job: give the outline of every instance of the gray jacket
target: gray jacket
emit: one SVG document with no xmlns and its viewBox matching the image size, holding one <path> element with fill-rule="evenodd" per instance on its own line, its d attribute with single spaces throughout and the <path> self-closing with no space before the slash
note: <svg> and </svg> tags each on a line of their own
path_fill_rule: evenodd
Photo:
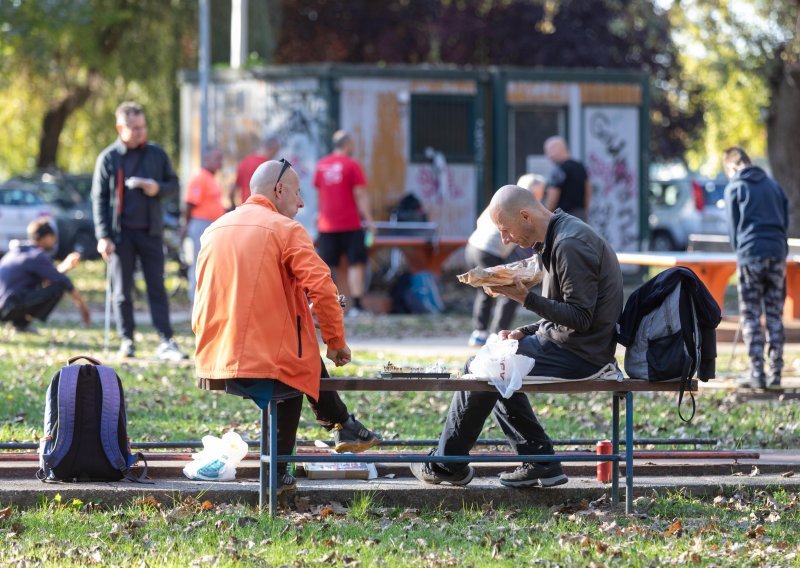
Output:
<svg viewBox="0 0 800 568">
<path fill-rule="evenodd" d="M 623 309 L 623 296 L 622 275 L 615 251 L 596 231 L 577 218 L 557 209 L 548 226 L 541 254 L 545 272 L 542 296 L 530 291 L 523 306 L 545 318 L 540 323 L 520 329 L 529 335 L 534 333 L 555 343 L 585 360 L 600 367 L 614 360 L 616 323 Z"/>
</svg>

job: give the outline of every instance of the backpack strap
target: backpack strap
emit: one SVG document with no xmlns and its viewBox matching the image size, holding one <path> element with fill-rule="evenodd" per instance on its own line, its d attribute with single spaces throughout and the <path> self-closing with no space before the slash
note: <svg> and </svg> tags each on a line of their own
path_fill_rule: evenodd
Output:
<svg viewBox="0 0 800 568">
<path fill-rule="evenodd" d="M 691 295 L 687 295 L 691 313 L 691 335 L 693 352 L 689 355 L 693 365 L 684 371 L 681 378 L 681 384 L 678 405 L 678 411 L 680 419 L 685 422 L 691 422 L 696 412 L 696 404 L 693 392 L 689 389 L 689 394 L 691 402 L 691 414 L 688 419 L 683 417 L 681 410 L 681 406 L 684 394 L 687 388 L 690 388 L 692 379 L 699 369 L 701 357 L 701 351 L 700 344 L 701 340 L 697 323 L 697 314 L 694 300 Z"/>
<path fill-rule="evenodd" d="M 97 369 L 101 381 L 102 399 L 102 408 L 100 430 L 101 445 L 109 461 L 113 467 L 124 473 L 128 470 L 129 466 L 119 447 L 118 434 L 118 424 L 122 401 L 117 377 L 114 369 L 98 364 Z"/>
<path fill-rule="evenodd" d="M 101 444 L 106 455 L 112 466 L 122 472 L 125 479 L 137 482 L 143 482 L 147 474 L 147 464 L 143 455 L 139 453 L 126 459 L 120 449 L 118 437 L 118 425 L 120 413 L 122 409 L 122 397 L 116 372 L 110 367 L 98 365 L 97 370 L 101 381 L 102 399 L 102 408 L 100 430 Z M 140 459 L 144 462 L 144 472 L 139 476 L 134 475 L 130 468 Z"/>
<path fill-rule="evenodd" d="M 69 365 L 61 369 L 59 378 L 58 391 L 58 423 L 56 440 L 48 461 L 50 468 L 56 467 L 68 452 L 72 443 L 75 424 L 75 411 L 79 365 Z"/>
</svg>

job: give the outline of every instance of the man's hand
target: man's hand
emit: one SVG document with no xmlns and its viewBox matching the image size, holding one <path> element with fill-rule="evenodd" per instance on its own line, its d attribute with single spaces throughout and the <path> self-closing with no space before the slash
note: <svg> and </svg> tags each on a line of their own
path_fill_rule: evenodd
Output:
<svg viewBox="0 0 800 568">
<path fill-rule="evenodd" d="M 102 238 L 98 240 L 97 249 L 98 253 L 101 255 L 105 262 L 109 262 L 110 257 L 115 251 L 115 246 L 113 242 L 110 238 Z"/>
<path fill-rule="evenodd" d="M 345 345 L 342 349 L 338 349 L 338 350 L 328 347 L 326 357 L 330 360 L 334 362 L 335 366 L 339 367 L 345 365 L 351 361 L 351 352 L 349 347 Z"/>
<path fill-rule="evenodd" d="M 502 330 L 498 332 L 499 339 L 504 340 L 518 340 L 525 336 L 521 331 L 517 330 Z"/>
<path fill-rule="evenodd" d="M 515 277 L 512 285 L 488 287 L 494 292 L 503 295 L 523 305 L 528 293 L 528 289 L 521 281 L 518 277 Z"/>
<path fill-rule="evenodd" d="M 154 197 L 158 194 L 160 190 L 160 186 L 155 180 L 148 178 L 141 178 L 139 184 L 145 194 L 150 197 Z"/>
<path fill-rule="evenodd" d="M 58 266 L 57 271 L 63 274 L 75 268 L 78 264 L 81 258 L 80 253 L 76 252 L 72 252 L 66 256 Z"/>
</svg>

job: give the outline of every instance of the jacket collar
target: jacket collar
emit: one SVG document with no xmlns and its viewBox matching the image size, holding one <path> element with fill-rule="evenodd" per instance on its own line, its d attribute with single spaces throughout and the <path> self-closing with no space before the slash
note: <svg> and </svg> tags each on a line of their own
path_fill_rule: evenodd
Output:
<svg viewBox="0 0 800 568">
<path fill-rule="evenodd" d="M 266 197 L 262 195 L 255 194 L 251 194 L 246 201 L 245 204 L 253 204 L 262 206 L 267 208 L 277 213 L 278 211 L 275 205 Z"/>
<path fill-rule="evenodd" d="M 550 266 L 550 260 L 552 252 L 552 248 L 556 230 L 556 226 L 558 223 L 566 214 L 560 208 L 555 211 L 553 216 L 549 220 L 544 240 L 541 246 L 541 256 L 545 266 Z"/>
</svg>

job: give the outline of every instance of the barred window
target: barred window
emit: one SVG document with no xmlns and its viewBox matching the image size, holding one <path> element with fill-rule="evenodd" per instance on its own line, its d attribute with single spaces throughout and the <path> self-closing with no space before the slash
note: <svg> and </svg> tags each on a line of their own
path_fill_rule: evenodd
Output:
<svg viewBox="0 0 800 568">
<path fill-rule="evenodd" d="M 442 152 L 449 163 L 472 163 L 474 159 L 474 102 L 472 97 L 452 95 L 411 95 L 411 162 L 426 162 L 430 160 L 430 154 L 426 152 L 429 148 L 438 152 Z"/>
</svg>

